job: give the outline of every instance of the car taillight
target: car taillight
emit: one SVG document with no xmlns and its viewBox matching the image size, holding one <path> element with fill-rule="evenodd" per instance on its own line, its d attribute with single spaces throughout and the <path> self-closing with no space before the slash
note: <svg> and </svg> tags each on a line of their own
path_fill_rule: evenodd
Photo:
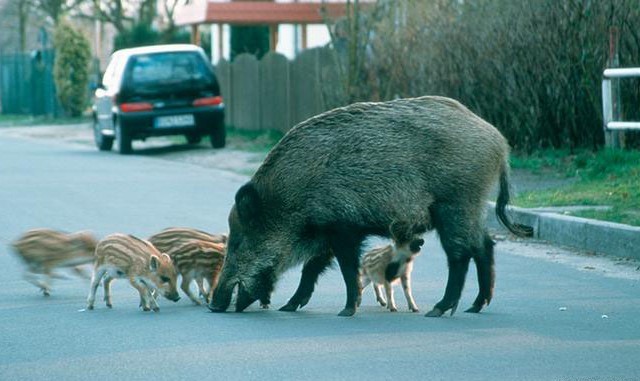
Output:
<svg viewBox="0 0 640 381">
<path fill-rule="evenodd" d="M 153 105 L 151 103 L 145 102 L 137 102 L 133 103 L 122 103 L 120 106 L 120 110 L 125 113 L 130 112 L 134 112 L 149 111 L 153 109 Z"/>
<path fill-rule="evenodd" d="M 221 96 L 213 96 L 215 97 L 211 97 L 199 98 L 193 101 L 193 106 L 197 107 L 204 106 L 215 106 L 219 105 L 223 103 L 223 100 Z"/>
</svg>

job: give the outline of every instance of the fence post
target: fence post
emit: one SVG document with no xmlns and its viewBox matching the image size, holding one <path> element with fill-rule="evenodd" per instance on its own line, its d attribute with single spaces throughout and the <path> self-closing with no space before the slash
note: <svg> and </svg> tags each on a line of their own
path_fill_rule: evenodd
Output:
<svg viewBox="0 0 640 381">
<path fill-rule="evenodd" d="M 261 128 L 266 129 L 279 130 L 285 132 L 291 127 L 290 123 L 290 100 L 288 92 L 289 82 L 289 63 L 286 57 L 278 53 L 268 52 L 259 62 L 260 77 L 259 96 L 259 101 L 261 104 L 260 111 Z"/>
<path fill-rule="evenodd" d="M 603 115 L 603 127 L 605 138 L 605 147 L 612 148 L 616 145 L 615 132 L 608 129 L 608 123 L 613 120 L 612 101 L 611 103 L 612 97 L 612 88 L 611 79 L 604 78 L 602 82 Z"/>
<path fill-rule="evenodd" d="M 233 104 L 232 125 L 239 129 L 256 130 L 260 129 L 260 108 L 258 91 L 259 77 L 258 62 L 256 58 L 250 54 L 244 53 L 237 56 L 233 62 L 231 68 L 232 88 Z"/>
<path fill-rule="evenodd" d="M 225 125 L 230 126 L 232 125 L 233 116 L 234 110 L 234 106 L 232 88 L 231 68 L 231 64 L 227 61 L 225 59 L 221 58 L 215 68 L 220 88 L 223 98 L 225 105 Z"/>
</svg>

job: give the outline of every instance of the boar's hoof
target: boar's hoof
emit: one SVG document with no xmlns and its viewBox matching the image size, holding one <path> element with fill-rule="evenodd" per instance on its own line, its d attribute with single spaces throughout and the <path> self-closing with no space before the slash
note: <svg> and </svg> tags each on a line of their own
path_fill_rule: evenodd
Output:
<svg viewBox="0 0 640 381">
<path fill-rule="evenodd" d="M 347 307 L 349 308 L 345 308 L 337 315 L 340 316 L 345 317 L 349 317 L 354 315 L 356 311 L 356 309 L 352 307 Z"/>
<path fill-rule="evenodd" d="M 226 312 L 226 308 L 224 308 L 213 305 L 209 304 L 211 305 L 208 305 L 209 310 L 214 313 L 222 313 Z"/>
<path fill-rule="evenodd" d="M 113 307 L 111 303 L 106 303 L 106 307 L 111 308 Z"/>
<path fill-rule="evenodd" d="M 441 317 L 444 313 L 445 312 L 436 307 L 433 308 L 433 309 L 426 314 L 424 315 L 427 317 Z"/>
<path fill-rule="evenodd" d="M 88 305 L 87 308 L 87 310 L 93 310 L 94 308 L 94 306 L 92 305 Z"/>
<path fill-rule="evenodd" d="M 270 307 L 270 305 L 266 303 L 261 303 L 260 306 L 261 309 L 269 309 Z"/>
<path fill-rule="evenodd" d="M 465 312 L 470 313 L 479 313 L 483 307 L 483 305 L 472 305 L 471 307 L 466 310 L 465 311 Z"/>
<path fill-rule="evenodd" d="M 144 306 L 143 309 L 144 312 L 146 312 L 150 311 L 150 308 L 146 306 Z"/>
<path fill-rule="evenodd" d="M 44 296 L 46 297 L 50 296 L 50 293 L 48 289 L 42 288 L 41 291 L 42 291 Z"/>
<path fill-rule="evenodd" d="M 413 308 L 415 307 L 410 307 L 409 310 L 414 313 L 419 312 L 419 309 L 417 307 Z"/>
<path fill-rule="evenodd" d="M 288 303 L 280 308 L 279 311 L 290 312 L 294 312 L 298 309 L 298 305 L 297 303 L 293 303 L 289 302 Z"/>
<path fill-rule="evenodd" d="M 160 308 L 156 306 L 157 307 L 153 307 L 153 311 L 155 312 L 159 312 L 160 310 Z"/>
</svg>

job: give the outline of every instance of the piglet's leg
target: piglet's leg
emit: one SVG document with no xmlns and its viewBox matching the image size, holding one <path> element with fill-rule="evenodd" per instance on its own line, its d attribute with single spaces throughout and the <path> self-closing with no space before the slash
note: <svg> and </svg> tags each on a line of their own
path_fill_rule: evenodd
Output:
<svg viewBox="0 0 640 381">
<path fill-rule="evenodd" d="M 387 282 L 385 282 L 384 287 L 386 292 L 388 303 L 388 308 L 391 312 L 395 312 L 397 311 L 397 307 L 395 303 L 393 292 L 393 289 L 391 283 Z"/>
<path fill-rule="evenodd" d="M 374 284 L 373 287 L 376 297 L 376 299 L 381 306 L 385 307 L 387 306 L 387 302 L 382 292 L 382 286 L 378 284 Z"/>
<path fill-rule="evenodd" d="M 411 284 L 411 273 L 406 273 L 405 275 L 401 276 L 401 280 L 403 289 L 408 305 L 410 311 L 415 312 L 419 312 L 419 310 L 412 295 Z"/>
<path fill-rule="evenodd" d="M 207 298 L 208 292 L 205 290 L 204 285 L 204 278 L 201 276 L 197 276 L 195 279 L 199 292 L 199 297 L 201 301 L 209 302 L 208 301 L 208 296 Z"/>
<path fill-rule="evenodd" d="M 183 276 L 181 284 L 181 288 L 183 291 L 195 304 L 200 305 L 201 301 L 193 294 L 190 288 L 190 283 L 191 285 L 192 280 L 190 277 L 183 274 Z M 201 288 L 201 281 L 199 285 Z"/>
<path fill-rule="evenodd" d="M 24 274 L 24 278 L 30 283 L 36 286 L 37 287 L 43 292 L 44 296 L 49 296 L 49 294 L 46 283 L 42 282 L 41 279 L 41 275 L 38 274 L 30 271 L 26 271 Z"/>
<path fill-rule="evenodd" d="M 360 279 L 360 287 L 361 285 L 360 294 L 361 295 L 363 290 L 371 283 L 371 281 L 368 276 L 364 275 L 361 274 Z M 360 307 L 361 303 L 361 298 L 359 298 L 358 301 L 357 306 Z M 373 286 L 375 291 L 375 283 Z"/>
<path fill-rule="evenodd" d="M 95 269 L 92 276 L 89 295 L 87 299 L 87 309 L 92 310 L 94 307 L 96 292 L 100 282 L 104 274 L 104 270 Z"/>
<path fill-rule="evenodd" d="M 139 292 L 140 298 L 140 302 L 139 307 L 143 309 L 143 311 L 150 311 L 149 299 L 151 296 L 148 291 L 147 287 L 142 284 L 141 284 L 132 277 L 130 277 L 129 280 L 131 285 Z"/>
<path fill-rule="evenodd" d="M 111 287 L 111 282 L 115 279 L 107 275 L 104 279 L 103 283 L 104 289 L 104 300 L 108 308 L 112 308 Z"/>
</svg>

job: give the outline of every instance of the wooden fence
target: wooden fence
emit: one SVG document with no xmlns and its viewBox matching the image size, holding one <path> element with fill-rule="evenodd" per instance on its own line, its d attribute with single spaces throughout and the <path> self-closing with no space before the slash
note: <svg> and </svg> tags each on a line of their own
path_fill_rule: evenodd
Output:
<svg viewBox="0 0 640 381">
<path fill-rule="evenodd" d="M 5 114 L 23 114 L 56 116 L 61 113 L 55 94 L 55 87 L 52 74 L 54 57 L 52 50 L 43 50 L 35 54 L 21 53 L 0 55 L 0 111 Z"/>
<path fill-rule="evenodd" d="M 294 61 L 290 61 L 283 55 L 271 52 L 266 55 L 259 62 L 253 55 L 245 54 L 238 55 L 232 63 L 222 60 L 216 67 L 216 73 L 220 82 L 221 90 L 227 106 L 226 125 L 239 129 L 254 130 L 274 129 L 285 132 L 298 123 L 314 115 L 343 104 L 343 87 L 336 55 L 332 50 L 324 48 L 316 48 L 302 52 Z"/>
</svg>

